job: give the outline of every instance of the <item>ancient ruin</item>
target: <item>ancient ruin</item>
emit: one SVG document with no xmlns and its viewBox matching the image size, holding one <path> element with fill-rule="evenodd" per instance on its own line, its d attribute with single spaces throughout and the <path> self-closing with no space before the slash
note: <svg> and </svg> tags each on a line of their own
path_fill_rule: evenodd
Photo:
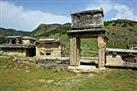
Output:
<svg viewBox="0 0 137 91">
<path fill-rule="evenodd" d="M 90 72 L 94 67 L 95 69 L 93 70 L 100 69 L 98 70 L 103 69 L 106 67 L 124 67 L 137 68 L 137 45 L 135 45 L 129 46 L 129 49 L 122 49 L 106 48 L 107 38 L 103 20 L 104 15 L 102 9 L 99 9 L 95 10 L 91 10 L 73 13 L 71 14 L 72 22 L 72 30 L 69 30 L 67 33 L 70 39 L 70 57 L 62 57 L 62 55 L 64 47 L 63 43 L 59 40 L 51 38 L 40 38 L 40 39 L 36 41 L 36 39 L 28 36 L 23 36 L 25 37 L 19 36 L 7 36 L 6 38 L 7 42 L 4 44 L 0 45 L 0 56 L 1 54 L 13 56 L 28 57 L 34 57 L 34 55 L 36 59 L 36 63 L 46 66 L 47 68 L 49 67 L 58 68 L 61 64 L 61 69 L 67 69 L 71 68 L 75 70 L 78 69 L 82 70 L 87 69 L 82 72 Z M 90 66 L 92 65 L 81 66 L 80 55 L 81 48 L 80 47 L 80 43 L 81 39 L 86 39 L 88 38 L 92 38 L 90 39 L 97 38 L 98 60 L 96 63 L 98 65 Z M 52 64 L 49 63 L 52 62 Z"/>
<path fill-rule="evenodd" d="M 137 66 L 137 50 L 125 49 L 117 49 L 107 48 L 106 51 L 106 62 L 105 66 L 108 67 L 121 67 L 136 68 Z"/>
<path fill-rule="evenodd" d="M 62 49 L 63 49 L 62 43 L 58 40 L 49 38 L 45 38 L 43 39 L 39 39 L 36 44 L 36 56 L 40 56 L 51 57 L 61 57 L 62 53 Z"/>
<path fill-rule="evenodd" d="M 75 13 L 73 13 L 71 14 L 72 20 L 72 28 L 73 30 L 67 32 L 69 33 L 67 33 L 70 39 L 70 65 L 73 66 L 79 66 L 80 64 L 80 39 L 83 38 L 96 38 L 98 39 L 97 43 L 98 41 L 98 59 L 99 57 L 98 64 L 98 68 L 104 68 L 105 62 L 105 51 L 106 47 L 105 36 L 106 38 L 105 34 L 105 30 L 103 24 L 103 10 L 101 9 L 97 10 L 92 10 Z"/>
<path fill-rule="evenodd" d="M 35 45 L 36 41 L 36 39 L 28 36 L 24 36 L 23 39 L 23 45 Z"/>
<path fill-rule="evenodd" d="M 17 56 L 27 57 L 27 56 L 31 57 L 35 56 L 35 39 L 34 39 L 30 37 L 13 36 L 7 36 L 6 38 L 7 42 L 4 44 L 0 45 L 0 49 L 4 52 L 4 55 Z M 30 41 L 32 42 L 29 42 Z"/>
</svg>

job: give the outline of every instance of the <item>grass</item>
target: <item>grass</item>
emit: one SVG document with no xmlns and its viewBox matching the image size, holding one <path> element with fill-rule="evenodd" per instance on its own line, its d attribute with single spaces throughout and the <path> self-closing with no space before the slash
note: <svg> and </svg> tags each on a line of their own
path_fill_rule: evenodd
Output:
<svg viewBox="0 0 137 91">
<path fill-rule="evenodd" d="M 136 91 L 137 89 L 136 84 L 137 86 L 137 75 L 136 71 L 122 70 L 114 70 L 112 71 L 108 71 L 104 73 L 100 73 L 93 77 L 86 80 L 81 84 L 81 82 L 78 87 L 79 88 L 76 88 L 72 91 Z"/>
<path fill-rule="evenodd" d="M 14 62 L 11 61 L 10 58 L 6 57 L 0 57 L 0 91 L 136 91 L 137 89 L 137 71 L 135 70 L 114 70 L 110 69 L 106 71 L 98 73 L 82 74 L 77 74 L 65 71 L 55 72 L 57 71 L 50 70 L 46 70 L 38 68 L 34 65 L 25 64 Z"/>
</svg>

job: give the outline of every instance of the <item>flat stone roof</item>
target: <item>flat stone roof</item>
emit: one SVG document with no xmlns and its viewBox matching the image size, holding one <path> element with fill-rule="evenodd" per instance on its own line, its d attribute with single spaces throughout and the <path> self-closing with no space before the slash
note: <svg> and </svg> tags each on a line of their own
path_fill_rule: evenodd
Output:
<svg viewBox="0 0 137 91">
<path fill-rule="evenodd" d="M 95 9 L 93 10 L 89 10 L 77 12 L 71 13 L 71 15 L 75 15 L 88 14 L 97 14 L 101 13 L 102 15 L 103 16 L 104 16 L 103 11 L 103 9 Z"/>
<path fill-rule="evenodd" d="M 21 38 L 21 36 L 6 36 L 6 38 Z"/>
<path fill-rule="evenodd" d="M 137 50 L 127 49 L 120 49 L 110 48 L 106 48 L 107 53 L 108 52 L 112 52 L 123 53 L 137 53 Z"/>
<path fill-rule="evenodd" d="M 40 38 L 39 41 L 55 41 L 57 39 L 51 38 Z"/>
<path fill-rule="evenodd" d="M 48 43 L 56 43 L 56 42 L 60 43 L 61 42 L 57 39 L 51 38 L 42 38 L 38 40 L 38 44 L 39 42 Z"/>
<path fill-rule="evenodd" d="M 35 38 L 28 36 L 24 36 L 23 39 L 26 40 L 37 40 Z"/>
</svg>

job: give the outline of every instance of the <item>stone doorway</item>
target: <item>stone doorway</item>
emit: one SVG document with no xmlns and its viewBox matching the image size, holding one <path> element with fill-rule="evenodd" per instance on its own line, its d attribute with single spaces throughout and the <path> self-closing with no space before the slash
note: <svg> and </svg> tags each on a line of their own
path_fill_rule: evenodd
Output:
<svg viewBox="0 0 137 91">
<path fill-rule="evenodd" d="M 67 33 L 70 39 L 70 66 L 79 66 L 80 64 L 80 39 L 85 38 L 97 38 L 98 48 L 98 62 L 97 67 L 100 68 L 104 68 L 105 60 L 105 51 L 106 47 L 105 36 L 105 31 L 103 21 L 103 15 L 104 17 L 103 10 L 101 9 L 97 9 L 99 10 L 91 10 L 85 11 L 74 13 L 71 14 L 72 22 L 72 30 L 68 31 Z"/>
<path fill-rule="evenodd" d="M 85 38 L 92 38 L 90 39 L 94 38 L 97 38 L 98 48 L 98 62 L 97 67 L 99 68 L 103 68 L 105 63 L 105 51 L 106 47 L 105 36 L 105 30 L 103 29 L 98 29 L 100 30 L 96 29 L 90 29 L 90 31 L 84 30 L 85 31 L 79 30 L 73 30 L 68 32 L 68 34 L 70 38 L 70 66 L 79 66 L 80 64 L 80 39 Z"/>
<path fill-rule="evenodd" d="M 98 46 L 97 39 L 98 38 L 81 38 L 80 41 L 80 65 L 94 66 L 97 67 L 98 59 L 98 48 L 97 44 Z"/>
</svg>

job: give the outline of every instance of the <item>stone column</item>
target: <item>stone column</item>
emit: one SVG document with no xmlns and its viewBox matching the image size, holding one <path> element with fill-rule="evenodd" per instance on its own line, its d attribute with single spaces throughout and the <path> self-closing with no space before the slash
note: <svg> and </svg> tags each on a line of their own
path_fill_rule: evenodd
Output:
<svg viewBox="0 0 137 91">
<path fill-rule="evenodd" d="M 70 65 L 73 66 L 79 66 L 80 64 L 80 38 L 78 37 L 71 37 L 70 40 Z"/>
<path fill-rule="evenodd" d="M 103 36 L 98 36 L 98 59 L 99 57 L 98 62 L 98 67 L 100 68 L 104 68 L 105 62 L 105 54 L 106 48 L 106 44 L 105 40 Z"/>
<path fill-rule="evenodd" d="M 16 38 L 16 43 L 18 46 L 19 42 L 19 38 Z"/>
<path fill-rule="evenodd" d="M 8 44 L 11 45 L 12 43 L 12 39 L 8 39 Z"/>
</svg>

